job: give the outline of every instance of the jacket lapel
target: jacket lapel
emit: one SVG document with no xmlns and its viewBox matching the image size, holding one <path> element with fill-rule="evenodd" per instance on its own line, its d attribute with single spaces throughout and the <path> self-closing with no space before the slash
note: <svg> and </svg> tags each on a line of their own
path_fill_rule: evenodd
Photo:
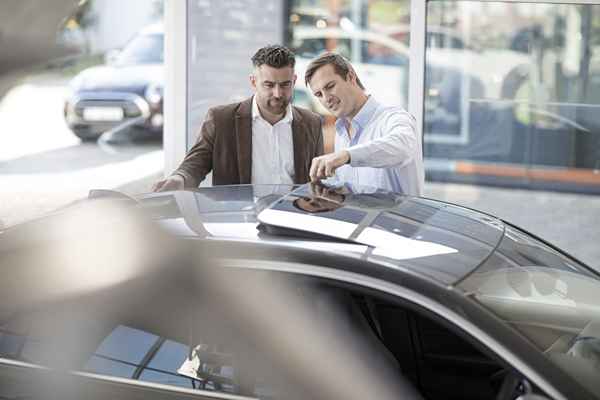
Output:
<svg viewBox="0 0 600 400">
<path fill-rule="evenodd" d="M 251 98 L 242 102 L 239 107 L 235 115 L 235 130 L 237 142 L 238 168 L 240 184 L 251 184 L 252 162 L 252 96 Z"/>
<path fill-rule="evenodd" d="M 295 183 L 306 183 L 308 178 L 307 154 L 306 151 L 308 147 L 306 142 L 307 140 L 307 134 L 308 130 L 306 128 L 301 115 L 293 106 L 292 108 L 293 112 L 292 129 L 293 141 L 294 159 Z"/>
</svg>

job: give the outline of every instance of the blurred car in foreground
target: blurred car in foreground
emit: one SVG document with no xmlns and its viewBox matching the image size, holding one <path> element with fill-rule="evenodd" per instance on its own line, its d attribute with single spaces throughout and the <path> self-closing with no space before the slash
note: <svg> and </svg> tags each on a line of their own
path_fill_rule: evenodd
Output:
<svg viewBox="0 0 600 400">
<path fill-rule="evenodd" d="M 310 186 L 240 185 L 151 194 L 130 198 L 115 192 L 92 191 L 90 199 L 44 218 L 8 229 L 0 234 L 3 278 L 0 282 L 0 394 L 1 398 L 161 398 L 240 399 L 244 398 L 447 399 L 598 399 L 600 324 L 599 275 L 567 255 L 510 224 L 486 214 L 439 201 L 359 188 Z"/>
<path fill-rule="evenodd" d="M 163 123 L 164 51 L 164 34 L 162 24 L 157 24 L 145 28 L 141 31 L 119 51 L 108 52 L 106 64 L 86 69 L 73 78 L 69 85 L 71 92 L 65 104 L 64 113 L 67 124 L 74 134 L 83 140 L 94 140 L 100 137 L 103 133 L 112 130 L 127 130 L 132 139 L 141 139 L 162 138 Z"/>
</svg>

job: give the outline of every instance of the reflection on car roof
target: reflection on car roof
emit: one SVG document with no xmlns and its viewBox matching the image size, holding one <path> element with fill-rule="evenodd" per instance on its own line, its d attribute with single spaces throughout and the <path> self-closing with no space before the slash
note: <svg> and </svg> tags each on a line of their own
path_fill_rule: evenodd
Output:
<svg viewBox="0 0 600 400">
<path fill-rule="evenodd" d="M 377 263 L 416 271 L 444 284 L 453 284 L 478 267 L 494 249 L 504 235 L 504 224 L 496 218 L 457 206 L 429 199 L 411 197 L 379 190 L 363 190 L 364 188 L 343 188 L 337 198 L 335 194 L 315 196 L 309 186 L 275 185 L 237 185 L 201 188 L 193 190 L 153 194 L 140 199 L 141 205 L 173 235 L 198 239 L 247 240 L 302 248 L 306 250 L 354 256 L 358 250 L 362 257 Z"/>
</svg>

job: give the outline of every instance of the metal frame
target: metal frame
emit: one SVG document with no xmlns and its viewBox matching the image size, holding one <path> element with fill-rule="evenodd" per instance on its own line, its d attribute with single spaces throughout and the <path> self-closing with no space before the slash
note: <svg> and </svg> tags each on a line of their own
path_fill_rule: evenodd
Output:
<svg viewBox="0 0 600 400">
<path fill-rule="evenodd" d="M 421 148 L 423 145 L 424 98 L 425 78 L 425 56 L 426 34 L 426 23 L 427 1 L 419 0 L 411 0 L 410 33 L 410 54 L 408 110 L 416 119 L 416 128 L 418 136 L 421 141 Z"/>
<path fill-rule="evenodd" d="M 165 27 L 165 76 L 164 127 L 163 142 L 165 162 L 164 169 L 164 174 L 169 175 L 179 164 L 183 159 L 187 150 L 187 86 L 187 0 L 165 0 L 165 15 L 164 19 Z"/>
</svg>

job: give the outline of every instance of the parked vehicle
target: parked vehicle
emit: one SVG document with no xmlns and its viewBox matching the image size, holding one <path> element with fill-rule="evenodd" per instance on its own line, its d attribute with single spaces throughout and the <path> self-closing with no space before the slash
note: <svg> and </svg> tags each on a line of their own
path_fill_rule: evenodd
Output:
<svg viewBox="0 0 600 400">
<path fill-rule="evenodd" d="M 129 136 L 134 139 L 162 138 L 163 123 L 164 51 L 164 34 L 162 24 L 156 24 L 143 29 L 120 50 L 107 53 L 106 64 L 86 69 L 73 78 L 69 85 L 71 92 L 65 104 L 64 113 L 67 124 L 74 134 L 83 140 L 94 140 L 104 133 L 111 130 L 127 130 Z"/>
<path fill-rule="evenodd" d="M 297 75 L 302 78 L 309 62 L 318 55 L 329 49 L 333 49 L 351 61 L 359 76 L 369 92 L 385 103 L 407 107 L 409 54 L 407 45 L 393 38 L 376 32 L 335 28 L 295 27 L 291 46 L 297 54 Z M 446 48 L 428 47 L 426 65 L 431 79 L 427 82 L 430 97 L 450 98 L 455 104 L 453 109 L 460 109 L 461 96 L 457 97 L 454 88 L 467 88 L 469 96 L 481 99 L 497 100 L 514 98 L 518 90 L 524 83 L 526 79 L 515 79 L 522 76 L 522 69 L 529 65 L 529 58 L 521 53 L 507 50 L 488 50 L 484 52 L 475 51 L 468 48 Z M 297 85 L 301 91 L 304 86 L 304 80 L 299 78 Z"/>
<path fill-rule="evenodd" d="M 479 212 L 443 202 L 365 188 L 269 185 L 238 185 L 142 195 L 134 198 L 108 191 L 92 191 L 89 199 L 44 218 L 0 232 L 0 249 L 3 270 L 0 291 L 0 396 L 10 398 L 169 398 L 238 399 L 244 398 L 445 399 L 599 399 L 597 346 L 600 340 L 600 275 L 578 261 L 507 222 Z"/>
</svg>

